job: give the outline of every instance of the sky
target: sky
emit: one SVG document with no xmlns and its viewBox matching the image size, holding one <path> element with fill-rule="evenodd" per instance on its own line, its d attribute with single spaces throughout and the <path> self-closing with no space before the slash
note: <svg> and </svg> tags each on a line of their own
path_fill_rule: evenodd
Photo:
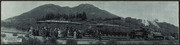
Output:
<svg viewBox="0 0 180 45">
<path fill-rule="evenodd" d="M 160 23 L 161 22 L 166 22 L 174 25 L 179 27 L 178 24 L 179 26 L 178 21 L 179 23 L 178 17 L 179 13 L 177 12 L 179 12 L 179 8 L 178 1 L 2 1 L 1 4 L 1 20 L 4 20 L 11 17 L 17 16 L 21 14 L 29 11 L 32 10 L 32 9 L 45 4 L 53 4 L 58 5 L 63 7 L 64 6 L 73 7 L 77 6 L 81 4 L 91 4 L 103 10 L 105 10 L 109 12 L 118 16 L 125 17 L 123 18 L 128 17 L 130 17 L 139 19 L 150 20 L 158 19 Z"/>
</svg>

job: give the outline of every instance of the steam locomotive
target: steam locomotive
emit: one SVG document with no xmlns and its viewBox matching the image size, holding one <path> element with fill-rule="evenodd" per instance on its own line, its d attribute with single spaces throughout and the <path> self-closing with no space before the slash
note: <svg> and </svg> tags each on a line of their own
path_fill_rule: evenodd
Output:
<svg viewBox="0 0 180 45">
<path fill-rule="evenodd" d="M 141 28 L 143 29 L 136 29 L 134 30 L 129 34 L 130 38 L 134 39 L 135 38 L 142 38 L 146 40 L 163 40 L 164 38 L 164 36 L 159 32 L 148 29 Z"/>
</svg>

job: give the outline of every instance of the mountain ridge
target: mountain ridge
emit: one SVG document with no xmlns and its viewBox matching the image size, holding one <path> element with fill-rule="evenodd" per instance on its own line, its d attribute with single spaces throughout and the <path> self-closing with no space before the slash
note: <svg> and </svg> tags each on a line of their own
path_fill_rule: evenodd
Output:
<svg viewBox="0 0 180 45">
<path fill-rule="evenodd" d="M 90 4 L 82 4 L 75 7 L 69 8 L 71 7 L 62 7 L 57 5 L 51 4 L 47 4 L 40 6 L 33 9 L 28 12 L 26 12 L 18 16 L 15 16 L 18 18 L 19 16 L 21 20 L 21 16 L 25 18 L 29 18 L 30 16 L 30 18 L 34 17 L 35 18 L 39 17 L 43 17 L 43 15 L 45 15 L 49 13 L 58 14 L 65 14 L 69 15 L 70 14 L 74 14 L 79 13 L 86 12 L 87 14 L 88 19 L 99 18 L 99 17 L 102 18 L 110 18 L 119 17 L 115 15 L 108 12 L 104 10 L 102 10 Z"/>
<path fill-rule="evenodd" d="M 62 17 L 63 19 L 61 20 L 70 20 L 68 21 L 74 20 L 78 22 L 78 21 L 80 22 L 84 22 L 88 20 L 92 20 L 91 21 L 86 23 L 103 23 L 119 25 L 129 27 L 129 29 L 118 29 L 121 30 L 126 30 L 130 31 L 137 28 L 143 27 L 146 25 L 142 24 L 142 20 L 141 19 L 137 19 L 129 17 L 125 18 L 117 16 L 108 12 L 109 11 L 102 10 L 97 7 L 93 6 L 95 5 L 87 4 L 83 4 L 73 7 L 62 7 L 57 5 L 51 4 L 44 4 L 46 5 L 42 5 L 31 10 L 22 14 L 21 15 L 6 19 L 5 21 L 1 21 L 2 26 L 8 27 L 12 27 L 23 30 L 28 30 L 30 26 L 37 26 L 38 24 L 36 22 L 37 20 L 47 18 L 51 19 L 55 19 L 60 20 Z M 166 36 L 166 34 L 170 35 L 170 33 L 168 32 L 175 33 L 178 31 L 178 28 L 171 24 L 167 23 L 156 23 L 158 24 L 160 28 L 159 30 L 163 32 Z M 156 29 L 158 28 L 152 24 L 150 24 L 151 28 Z M 68 18 L 70 17 L 74 17 L 72 19 Z M 86 17 L 88 18 L 83 18 Z M 49 18 L 50 17 L 52 18 Z M 82 20 L 83 19 L 85 20 Z"/>
</svg>

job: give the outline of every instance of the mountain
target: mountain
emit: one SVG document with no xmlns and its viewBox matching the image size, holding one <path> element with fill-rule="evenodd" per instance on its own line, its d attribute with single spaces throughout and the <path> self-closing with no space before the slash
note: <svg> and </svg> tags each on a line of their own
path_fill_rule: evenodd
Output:
<svg viewBox="0 0 180 45">
<path fill-rule="evenodd" d="M 119 17 L 115 15 L 108 12 L 104 10 L 102 10 L 98 8 L 93 5 L 89 4 L 81 4 L 75 7 L 62 7 L 57 5 L 51 4 L 44 4 L 46 5 L 42 5 L 31 10 L 20 15 L 10 18 L 7 19 L 2 21 L 2 26 L 10 27 L 14 27 L 22 30 L 27 30 L 29 26 L 36 25 L 37 25 L 36 22 L 38 20 L 47 20 L 47 18 L 49 18 L 54 19 L 55 17 L 59 19 L 56 20 L 60 20 L 62 18 L 64 19 L 65 17 L 65 20 L 69 20 L 67 18 L 71 17 L 69 16 L 73 16 L 76 17 L 72 19 L 76 19 L 80 18 L 84 19 L 82 18 L 86 19 L 83 21 L 94 19 L 92 20 L 107 18 L 114 18 Z M 87 18 L 84 18 L 85 17 Z"/>
<path fill-rule="evenodd" d="M 42 20 L 65 20 L 78 22 L 95 23 L 101 23 L 110 24 L 119 25 L 123 27 L 118 28 L 110 27 L 106 27 L 102 29 L 105 30 L 111 30 L 111 32 L 114 28 L 115 30 L 113 31 L 120 31 L 129 32 L 135 29 L 139 29 L 141 27 L 145 27 L 146 25 L 142 23 L 143 21 L 142 19 L 138 19 L 129 17 L 125 18 L 117 16 L 108 12 L 104 10 L 102 10 L 90 4 L 81 4 L 75 7 L 62 7 L 57 5 L 51 4 L 47 4 L 40 6 L 33 9 L 18 16 L 13 17 L 5 20 L 1 21 L 1 26 L 6 27 L 15 28 L 21 30 L 28 30 L 30 26 L 36 27 L 40 25 L 35 22 L 37 21 Z M 178 27 L 175 26 L 171 24 L 167 23 L 153 22 L 154 23 L 149 23 L 149 28 L 156 30 L 158 30 L 164 34 L 165 35 L 171 35 L 173 33 L 177 33 L 178 31 Z M 65 27 L 65 25 L 61 24 L 62 25 L 54 24 L 49 24 L 53 26 L 51 27 Z M 79 27 L 79 29 L 83 28 L 87 28 L 87 26 L 76 26 L 74 26 L 78 28 Z M 43 26 L 47 24 L 43 24 L 41 25 L 39 26 Z M 71 26 L 73 25 L 69 25 L 67 26 Z M 127 28 L 124 28 L 125 27 Z"/>
<path fill-rule="evenodd" d="M 29 18 L 38 19 L 42 18 L 48 14 L 50 13 L 55 15 L 60 14 L 68 14 L 66 15 L 73 14 L 81 13 L 85 12 L 87 16 L 88 19 L 101 18 L 110 18 L 119 17 L 117 16 L 112 14 L 104 10 L 102 10 L 90 4 L 82 4 L 78 6 L 70 8 L 71 7 L 62 7 L 57 5 L 51 4 L 45 4 L 47 5 L 43 5 L 33 9 L 31 11 L 27 12 L 15 17 L 11 18 L 10 17 L 10 21 L 12 19 L 25 19 Z"/>
</svg>

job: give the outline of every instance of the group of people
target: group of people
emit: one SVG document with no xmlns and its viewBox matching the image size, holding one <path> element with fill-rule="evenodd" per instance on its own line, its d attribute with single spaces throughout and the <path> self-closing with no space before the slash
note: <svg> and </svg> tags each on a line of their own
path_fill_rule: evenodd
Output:
<svg viewBox="0 0 180 45">
<path fill-rule="evenodd" d="M 54 37 L 56 38 L 60 37 L 65 38 L 69 37 L 78 38 L 82 38 L 82 34 L 81 30 L 75 29 L 74 29 L 71 27 L 67 27 L 62 29 L 60 28 L 53 28 L 47 27 L 43 26 L 45 27 L 39 27 L 35 28 L 31 27 L 30 26 L 29 33 L 35 36 L 49 37 Z"/>
<path fill-rule="evenodd" d="M 46 37 L 62 38 L 74 38 L 78 39 L 79 38 L 80 39 L 86 35 L 91 35 L 91 36 L 100 40 L 102 40 L 102 35 L 116 35 L 114 34 L 119 35 L 126 35 L 122 33 L 115 34 L 117 33 L 113 32 L 105 31 L 98 29 L 100 30 L 96 30 L 88 29 L 84 31 L 80 30 L 76 28 L 70 27 L 61 27 L 57 28 L 53 27 L 48 27 L 42 26 L 44 27 L 37 27 L 35 28 L 31 27 L 29 31 L 29 33 L 30 31 L 32 35 Z"/>
<path fill-rule="evenodd" d="M 72 27 L 66 27 L 66 29 L 64 31 L 63 29 L 61 35 L 62 33 L 62 37 L 66 38 L 69 37 L 78 38 L 82 38 L 82 31 L 77 29 L 73 29 Z"/>
<path fill-rule="evenodd" d="M 98 38 L 100 41 L 102 39 L 101 34 L 102 36 L 102 32 L 99 30 L 93 30 L 89 29 L 84 32 L 86 33 L 83 33 L 83 36 L 90 35 L 91 37 Z"/>
<path fill-rule="evenodd" d="M 44 27 L 46 26 L 42 27 L 39 27 L 35 28 L 31 27 L 29 31 L 30 33 L 31 34 L 37 36 L 50 37 L 57 37 L 58 35 L 58 30 L 60 29 L 56 28 L 52 29 L 48 27 Z"/>
</svg>

